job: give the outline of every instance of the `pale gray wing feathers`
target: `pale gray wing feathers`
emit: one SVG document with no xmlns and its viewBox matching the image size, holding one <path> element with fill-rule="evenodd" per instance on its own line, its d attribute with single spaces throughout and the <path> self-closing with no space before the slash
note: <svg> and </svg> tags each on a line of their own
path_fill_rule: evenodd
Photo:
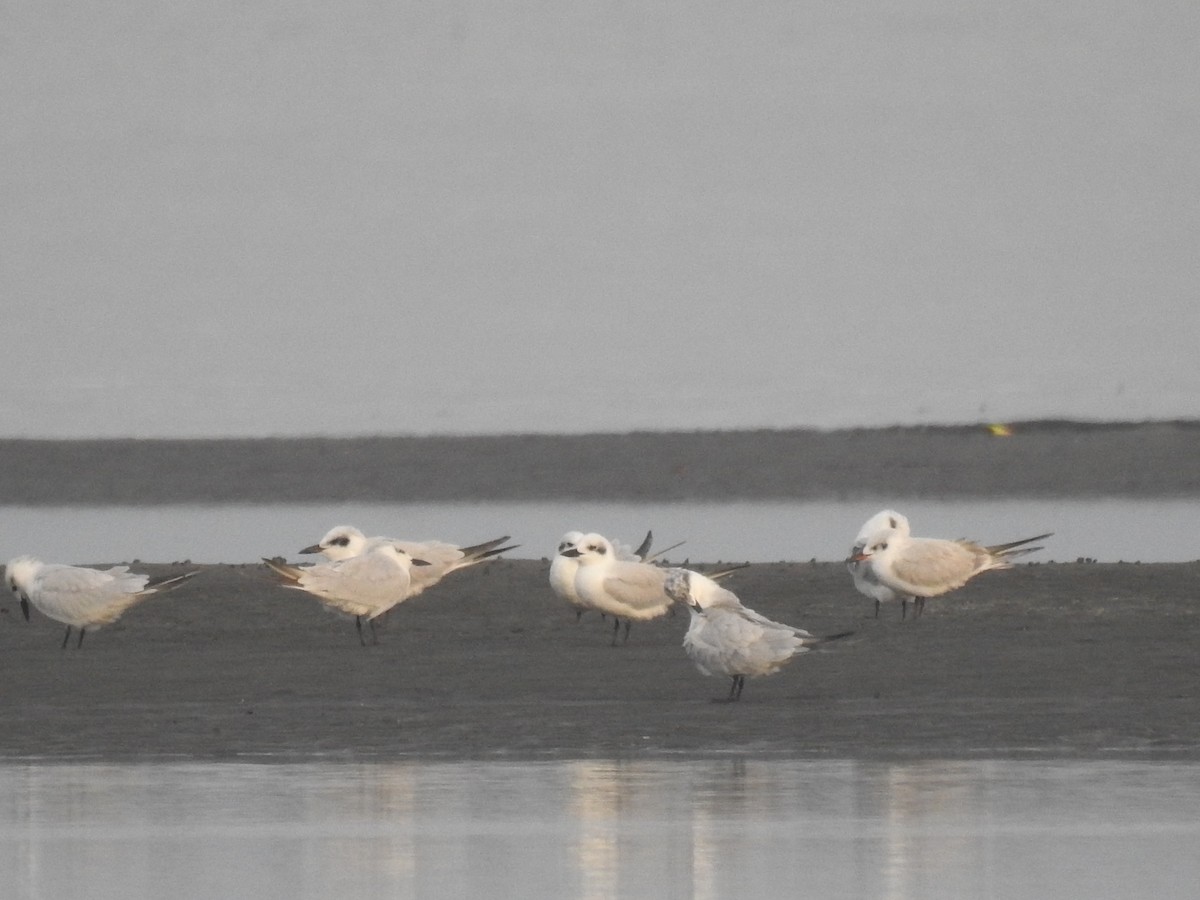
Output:
<svg viewBox="0 0 1200 900">
<path fill-rule="evenodd" d="M 349 603 L 356 607 L 369 608 L 388 607 L 404 599 L 409 587 L 409 579 L 404 571 L 388 559 L 373 553 L 369 553 L 334 564 L 314 566 L 304 571 L 296 587 L 328 599 Z"/>
<path fill-rule="evenodd" d="M 683 645 L 685 652 L 701 673 L 707 676 L 716 676 L 728 674 L 722 666 L 720 648 L 708 641 L 706 637 L 706 624 L 700 619 L 698 624 L 694 621 L 693 625 L 685 635 Z"/>
<path fill-rule="evenodd" d="M 102 592 L 115 595 L 120 593 L 135 594 L 140 592 L 145 588 L 149 578 L 145 575 L 129 574 L 127 566 L 117 566 L 105 571 L 79 567 L 50 565 L 45 567 L 39 579 L 43 590 L 60 594 Z"/>
<path fill-rule="evenodd" d="M 730 610 L 733 614 L 747 621 L 766 629 L 774 630 L 789 633 L 801 639 L 816 641 L 819 640 L 815 636 L 805 630 L 774 621 L 749 608 L 743 606 L 735 610 Z"/>
<path fill-rule="evenodd" d="M 749 610 L 742 611 L 715 609 L 705 613 L 703 626 L 693 638 L 693 660 L 698 667 L 710 674 L 742 675 L 751 676 L 768 674 L 775 671 L 799 652 L 805 652 L 804 641 L 795 634 L 793 629 L 757 615 L 748 616 Z"/>
<path fill-rule="evenodd" d="M 419 542 L 401 541 L 397 540 L 391 543 L 407 552 L 411 557 L 424 560 L 431 565 L 427 568 L 436 569 L 439 575 L 444 573 L 447 569 L 464 558 L 464 554 L 461 549 L 451 544 L 439 541 Z"/>
<path fill-rule="evenodd" d="M 980 565 L 990 558 L 984 550 L 975 545 L 953 541 L 925 539 L 915 540 L 893 559 L 892 579 L 882 579 L 892 588 L 907 594 L 928 597 L 936 596 L 961 586 L 980 570 Z"/>
<path fill-rule="evenodd" d="M 488 560 L 516 546 L 499 546 L 510 539 L 507 535 L 487 542 L 461 548 L 442 541 L 417 542 L 395 541 L 394 544 L 409 553 L 412 558 L 424 561 L 430 565 L 414 567 L 410 574 L 414 594 L 432 586 L 450 573 Z"/>
<path fill-rule="evenodd" d="M 671 601 L 665 592 L 666 570 L 642 563 L 625 563 L 617 562 L 604 582 L 605 591 L 614 599 L 634 609 L 648 609 L 669 605 Z"/>
<path fill-rule="evenodd" d="M 124 565 L 105 571 L 77 567 L 53 565 L 44 569 L 31 596 L 35 606 L 52 618 L 77 627 L 95 627 L 113 622 L 127 609 L 149 596 L 151 592 L 143 592 L 149 576 L 130 574 Z"/>
</svg>

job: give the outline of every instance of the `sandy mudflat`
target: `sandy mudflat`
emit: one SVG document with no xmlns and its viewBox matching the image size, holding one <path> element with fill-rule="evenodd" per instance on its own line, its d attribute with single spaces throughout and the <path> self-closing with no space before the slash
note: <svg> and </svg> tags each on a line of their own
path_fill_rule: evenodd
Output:
<svg viewBox="0 0 1200 900">
<path fill-rule="evenodd" d="M 806 654 L 776 676 L 749 681 L 740 704 L 714 703 L 728 683 L 699 675 L 680 649 L 688 615 L 635 626 L 628 645 L 610 648 L 607 627 L 594 617 L 580 622 L 548 590 L 544 560 L 502 560 L 457 574 L 393 612 L 378 646 L 359 647 L 351 621 L 336 617 L 303 594 L 279 589 L 260 566 L 211 566 L 179 590 L 135 608 L 114 626 L 89 634 L 81 650 L 59 650 L 61 626 L 38 616 L 26 624 L 12 599 L 0 600 L 0 758 L 162 759 L 296 759 L 659 757 L 735 754 L 762 756 L 892 758 L 1007 756 L 1200 759 L 1200 564 L 1037 564 L 986 574 L 956 594 L 929 603 L 923 619 L 901 623 L 894 607 L 876 621 L 839 564 L 759 564 L 735 576 L 731 586 L 758 611 L 821 634 L 855 628 L 857 634 L 824 652 Z"/>
</svg>

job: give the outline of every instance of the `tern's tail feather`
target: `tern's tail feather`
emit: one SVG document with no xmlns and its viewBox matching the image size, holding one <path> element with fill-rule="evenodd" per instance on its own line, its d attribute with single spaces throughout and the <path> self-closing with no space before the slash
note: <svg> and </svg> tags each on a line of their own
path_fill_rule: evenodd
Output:
<svg viewBox="0 0 1200 900">
<path fill-rule="evenodd" d="M 1033 537 L 997 545 L 986 547 L 987 551 L 994 557 L 1006 557 L 1010 558 L 1034 552 L 1044 548 L 1040 546 L 1028 547 L 1024 545 L 1050 537 L 1054 533 L 1045 533 Z"/>
<path fill-rule="evenodd" d="M 660 559 L 665 556 L 668 552 L 681 546 L 687 541 L 680 541 L 647 556 L 641 553 L 642 548 L 640 547 L 633 552 L 644 562 L 650 563 Z M 646 546 L 644 541 L 642 546 Z"/>
<path fill-rule="evenodd" d="M 268 559 L 270 558 L 262 558 L 263 563 L 274 572 L 287 582 L 294 584 L 298 583 L 303 573 L 302 569 L 298 567 L 290 565 L 280 558 Z"/>
<path fill-rule="evenodd" d="M 637 549 L 632 552 L 641 560 L 646 561 L 646 559 L 653 541 L 653 535 L 652 530 L 648 530 L 646 535 L 642 542 Z"/>
<path fill-rule="evenodd" d="M 749 567 L 750 563 L 745 563 L 728 566 L 710 573 L 704 573 L 710 578 L 715 581 L 719 581 L 730 576 L 735 572 Z"/>
<path fill-rule="evenodd" d="M 847 631 L 831 635 L 823 636 L 804 641 L 805 646 L 815 646 L 846 638 L 855 634 L 855 631 Z"/>
<path fill-rule="evenodd" d="M 505 552 L 514 549 L 520 545 L 498 546 L 510 539 L 508 535 L 479 544 L 460 548 L 463 558 L 457 567 L 463 567 L 484 561 Z"/>
<path fill-rule="evenodd" d="M 149 580 L 146 585 L 144 592 L 160 592 L 172 589 L 200 573 L 198 570 L 179 575 L 162 577 Z"/>
</svg>

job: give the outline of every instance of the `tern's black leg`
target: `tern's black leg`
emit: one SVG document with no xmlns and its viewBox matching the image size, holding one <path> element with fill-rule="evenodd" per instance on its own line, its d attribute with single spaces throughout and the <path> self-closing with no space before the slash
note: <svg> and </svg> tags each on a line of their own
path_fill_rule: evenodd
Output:
<svg viewBox="0 0 1200 900">
<path fill-rule="evenodd" d="M 78 636 L 77 645 L 77 649 L 81 648 L 81 647 L 86 630 L 84 627 L 80 627 Z"/>
<path fill-rule="evenodd" d="M 908 602 L 907 598 L 902 598 L 902 621 L 904 621 L 906 617 L 907 611 Z"/>
<path fill-rule="evenodd" d="M 362 633 L 361 615 L 355 617 L 356 628 L 360 642 L 360 645 L 365 647 L 366 643 Z"/>
<path fill-rule="evenodd" d="M 926 598 L 922 597 L 916 597 L 914 601 L 914 618 L 918 618 L 922 615 Z"/>
<path fill-rule="evenodd" d="M 632 620 L 628 619 L 625 621 L 624 630 L 623 643 L 627 643 L 629 638 Z"/>
<path fill-rule="evenodd" d="M 612 634 L 611 646 L 617 646 L 617 638 L 620 627 L 620 618 L 614 617 L 613 633 Z"/>
<path fill-rule="evenodd" d="M 876 599 L 875 602 L 875 618 L 878 619 L 880 614 L 880 600 Z"/>
<path fill-rule="evenodd" d="M 744 682 L 744 675 L 735 675 L 731 677 L 731 685 L 730 692 L 727 698 L 727 702 L 733 702 L 739 700 L 741 695 Z"/>
<path fill-rule="evenodd" d="M 62 650 L 66 648 L 68 643 L 72 628 L 70 625 L 68 625 L 61 645 Z"/>
<path fill-rule="evenodd" d="M 376 633 L 374 619 L 372 618 L 367 620 L 371 635 L 371 643 L 377 646 L 379 642 Z"/>
<path fill-rule="evenodd" d="M 577 608 L 576 613 L 576 623 L 580 623 L 583 612 L 583 608 Z"/>
</svg>

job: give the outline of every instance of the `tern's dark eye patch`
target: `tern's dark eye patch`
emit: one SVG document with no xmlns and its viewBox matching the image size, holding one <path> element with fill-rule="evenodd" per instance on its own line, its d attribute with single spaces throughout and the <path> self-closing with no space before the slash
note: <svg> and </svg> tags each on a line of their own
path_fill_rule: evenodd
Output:
<svg viewBox="0 0 1200 900">
<path fill-rule="evenodd" d="M 348 546 L 349 542 L 349 537 L 345 536 L 341 536 L 336 538 L 331 541 L 331 545 L 344 547 Z"/>
<path fill-rule="evenodd" d="M 894 529 L 898 527 L 896 519 L 890 517 L 889 520 L 890 527 Z"/>
</svg>

